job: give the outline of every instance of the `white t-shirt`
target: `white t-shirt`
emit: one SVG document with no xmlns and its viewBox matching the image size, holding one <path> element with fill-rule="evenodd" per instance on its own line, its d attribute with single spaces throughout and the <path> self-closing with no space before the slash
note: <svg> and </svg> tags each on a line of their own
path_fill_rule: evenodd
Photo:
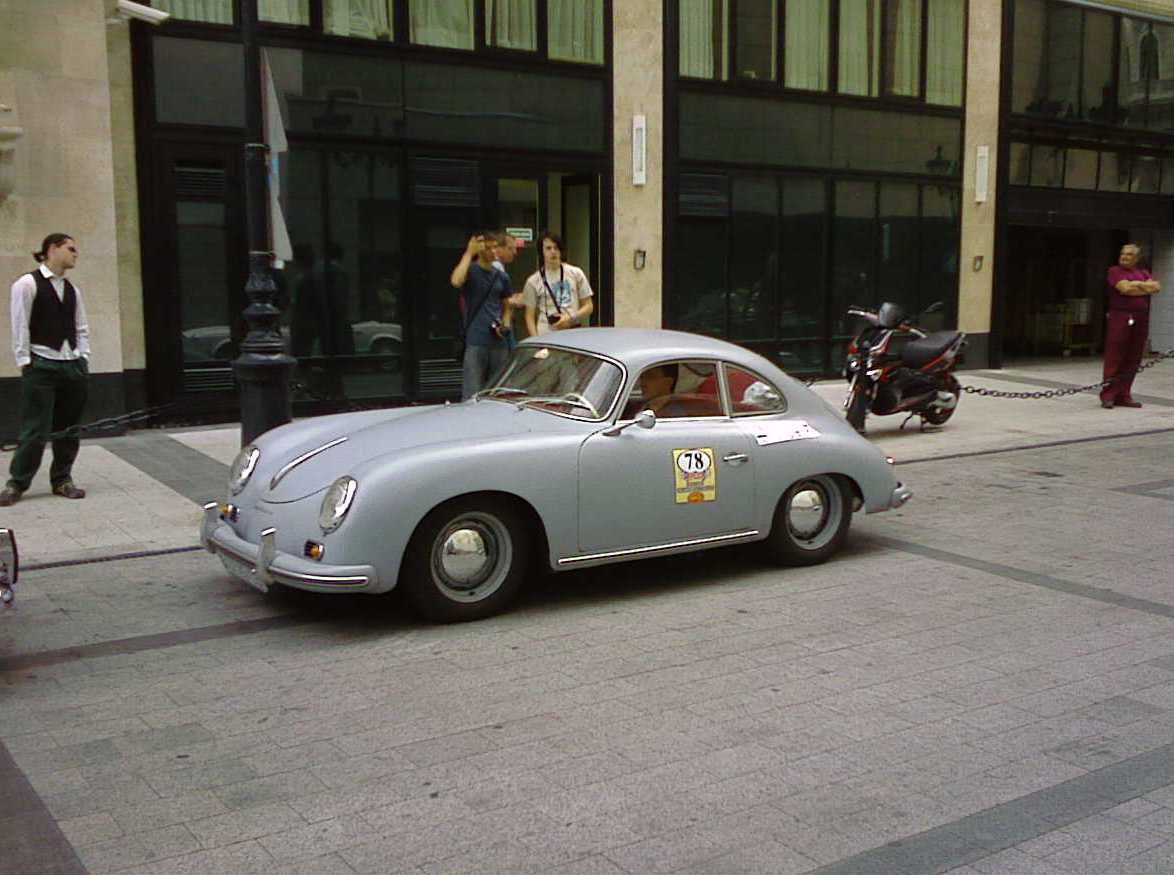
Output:
<svg viewBox="0 0 1174 875">
<path fill-rule="evenodd" d="M 577 312 L 583 300 L 592 297 L 593 293 L 585 274 L 580 268 L 563 262 L 553 276 L 547 271 L 545 284 L 538 270 L 528 278 L 523 290 L 525 307 L 534 307 L 536 314 L 535 320 L 538 334 L 544 334 L 551 331 L 548 315 L 556 315 L 560 312 L 573 314 Z"/>
</svg>

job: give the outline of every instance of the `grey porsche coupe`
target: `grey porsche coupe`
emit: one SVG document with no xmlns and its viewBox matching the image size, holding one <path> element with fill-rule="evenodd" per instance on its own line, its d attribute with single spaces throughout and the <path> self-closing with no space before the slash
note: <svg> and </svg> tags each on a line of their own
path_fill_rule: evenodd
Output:
<svg viewBox="0 0 1174 875">
<path fill-rule="evenodd" d="M 809 565 L 828 559 L 843 543 L 854 511 L 877 512 L 901 506 L 912 492 L 897 480 L 890 460 L 857 433 L 825 401 L 757 354 L 721 340 L 665 330 L 583 328 L 526 339 L 487 388 L 465 403 L 341 414 L 301 420 L 270 431 L 242 449 L 232 467 L 224 500 L 205 504 L 200 541 L 233 576 L 263 591 L 278 585 L 320 592 L 384 593 L 398 588 L 426 618 L 446 622 L 484 618 L 509 606 L 536 564 L 556 571 L 751 542 L 763 542 L 769 556 L 785 565 Z"/>
</svg>

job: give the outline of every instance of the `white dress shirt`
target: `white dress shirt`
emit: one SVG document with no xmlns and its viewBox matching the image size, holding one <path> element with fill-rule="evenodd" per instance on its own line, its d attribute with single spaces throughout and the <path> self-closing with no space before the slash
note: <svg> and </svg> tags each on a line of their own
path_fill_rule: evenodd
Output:
<svg viewBox="0 0 1174 875">
<path fill-rule="evenodd" d="M 70 348 L 68 340 L 64 341 L 60 349 L 30 343 L 30 321 L 37 285 L 33 277 L 24 273 L 11 287 L 11 314 L 13 349 L 18 369 L 30 364 L 33 353 L 44 358 L 65 361 L 83 357 L 88 359 L 90 352 L 88 325 L 80 289 L 72 282 L 76 295 L 75 325 L 77 345 L 75 350 Z M 42 263 L 39 268 L 40 274 L 49 280 L 60 301 L 64 300 L 65 276 L 58 276 Z"/>
</svg>

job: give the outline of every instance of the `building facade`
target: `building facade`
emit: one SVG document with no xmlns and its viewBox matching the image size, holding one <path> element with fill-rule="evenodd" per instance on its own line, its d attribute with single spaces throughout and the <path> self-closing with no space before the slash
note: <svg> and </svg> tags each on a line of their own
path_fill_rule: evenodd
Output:
<svg viewBox="0 0 1174 875">
<path fill-rule="evenodd" d="M 845 309 L 892 299 L 914 314 L 941 300 L 930 327 L 956 325 L 970 334 L 969 363 L 992 367 L 1017 356 L 1094 353 L 1100 345 L 1104 271 L 1126 239 L 1145 243 L 1157 273 L 1174 283 L 1174 5 L 1164 0 L 275 0 L 151 0 L 171 18 L 156 26 L 116 15 L 114 0 L 0 0 L 7 27 L 0 41 L 8 66 L 0 72 L 0 260 L 10 278 L 33 267 L 27 255 L 50 230 L 76 234 L 84 255 L 75 276 L 87 297 L 94 339 L 94 417 L 172 401 L 192 416 L 232 417 L 237 401 L 230 367 L 244 335 L 246 255 L 243 145 L 263 139 L 271 148 L 273 248 L 286 256 L 276 275 L 283 334 L 298 363 L 296 410 L 309 413 L 352 402 L 392 404 L 453 397 L 460 377 L 450 353 L 457 305 L 447 277 L 471 231 L 510 228 L 524 245 L 510 271 L 516 288 L 536 266 L 535 240 L 545 228 L 559 233 L 597 292 L 594 324 L 665 326 L 721 336 L 754 348 L 796 374 L 834 373 L 851 327 Z M 1174 346 L 1174 305 L 1158 297 L 1153 346 Z M 11 357 L 0 358 L 0 400 L 14 410 L 18 380 Z"/>
</svg>

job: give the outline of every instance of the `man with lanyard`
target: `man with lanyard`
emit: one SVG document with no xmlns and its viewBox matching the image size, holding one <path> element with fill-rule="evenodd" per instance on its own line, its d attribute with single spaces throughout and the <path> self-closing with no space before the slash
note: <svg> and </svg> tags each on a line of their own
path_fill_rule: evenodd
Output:
<svg viewBox="0 0 1174 875">
<path fill-rule="evenodd" d="M 1122 247 L 1117 264 L 1109 268 L 1107 279 L 1110 300 L 1108 309 L 1104 356 L 1103 380 L 1111 382 L 1100 393 L 1101 406 L 1109 410 L 1115 406 L 1139 408 L 1143 405 L 1133 399 L 1131 393 L 1132 385 L 1148 340 L 1150 297 L 1160 292 L 1161 287 L 1148 271 L 1137 266 L 1141 251 L 1139 245 L 1130 243 Z"/>
<path fill-rule="evenodd" d="M 9 480 L 0 495 L 0 506 L 11 506 L 21 498 L 39 469 L 48 436 L 79 423 L 87 394 L 89 343 L 88 324 L 80 291 L 65 278 L 65 273 L 76 265 L 79 250 L 73 238 L 63 233 L 48 234 L 34 258 L 41 263 L 38 269 L 17 279 L 11 290 L 12 343 L 17 365 L 21 370 L 21 426 L 19 444 L 11 462 Z M 53 494 L 72 499 L 85 498 L 85 491 L 75 486 L 70 475 L 80 444 L 78 437 L 60 437 L 52 441 L 53 459 L 49 474 Z"/>
<path fill-rule="evenodd" d="M 563 243 L 559 237 L 547 231 L 541 235 L 543 263 L 525 284 L 524 293 L 526 326 L 530 336 L 577 327 L 593 313 L 593 292 L 585 273 L 579 268 L 563 261 Z"/>
<path fill-rule="evenodd" d="M 450 285 L 460 290 L 460 315 L 465 345 L 462 364 L 462 400 L 467 400 L 486 385 L 490 377 L 504 365 L 509 352 L 502 320 L 503 308 L 502 299 L 512 294 L 508 274 L 493 267 L 496 254 L 497 240 L 494 234 L 487 232 L 470 238 L 465 251 L 450 276 Z"/>
</svg>

